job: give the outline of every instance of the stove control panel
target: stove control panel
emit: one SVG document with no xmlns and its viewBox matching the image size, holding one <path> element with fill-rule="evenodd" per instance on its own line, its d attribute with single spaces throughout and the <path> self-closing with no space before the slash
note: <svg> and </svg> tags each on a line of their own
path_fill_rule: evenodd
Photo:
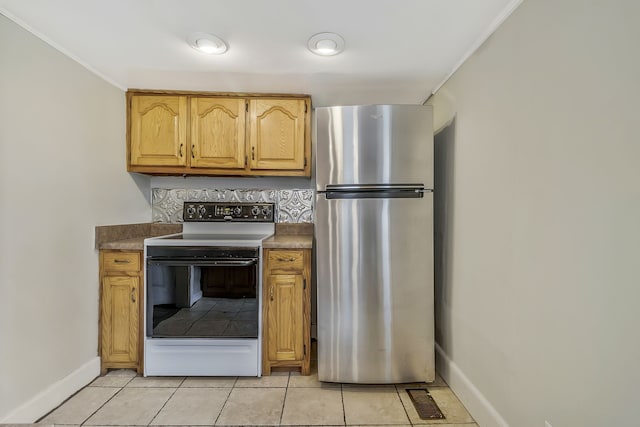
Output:
<svg viewBox="0 0 640 427">
<path fill-rule="evenodd" d="M 232 203 L 210 202 L 185 202 L 183 209 L 183 217 L 185 222 L 274 222 L 274 203 Z"/>
</svg>

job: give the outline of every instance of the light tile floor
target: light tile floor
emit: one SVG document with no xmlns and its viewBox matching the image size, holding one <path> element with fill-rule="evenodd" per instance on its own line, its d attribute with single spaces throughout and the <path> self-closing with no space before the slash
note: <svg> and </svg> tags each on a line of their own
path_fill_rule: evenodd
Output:
<svg viewBox="0 0 640 427">
<path fill-rule="evenodd" d="M 230 425 L 380 426 L 384 425 L 403 426 L 426 424 L 437 424 L 442 427 L 479 427 L 443 380 L 439 376 L 433 384 L 412 384 L 426 387 L 447 419 L 428 421 L 419 418 L 406 392 L 407 384 L 374 386 L 320 383 L 315 368 L 311 376 L 302 376 L 296 372 L 274 372 L 272 376 L 257 378 L 231 377 L 143 378 L 128 370 L 117 370 L 95 380 L 41 420 L 39 424 L 75 426 L 197 426 Z"/>
</svg>

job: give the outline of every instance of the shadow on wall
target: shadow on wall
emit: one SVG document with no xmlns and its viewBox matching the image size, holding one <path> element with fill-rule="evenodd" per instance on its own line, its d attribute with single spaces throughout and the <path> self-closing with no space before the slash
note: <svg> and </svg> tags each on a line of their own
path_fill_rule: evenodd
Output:
<svg viewBox="0 0 640 427">
<path fill-rule="evenodd" d="M 150 176 L 137 173 L 129 173 L 136 186 L 137 186 L 140 192 L 144 197 L 148 204 L 151 205 L 152 200 L 151 199 L 151 178 Z"/>
<path fill-rule="evenodd" d="M 435 328 L 435 338 L 437 343 L 445 352 L 449 354 L 451 314 L 450 308 L 451 292 L 451 245 L 453 241 L 453 231 L 451 221 L 453 216 L 454 166 L 455 128 L 456 121 L 455 116 L 450 123 L 440 129 L 434 136 L 434 268 Z"/>
</svg>

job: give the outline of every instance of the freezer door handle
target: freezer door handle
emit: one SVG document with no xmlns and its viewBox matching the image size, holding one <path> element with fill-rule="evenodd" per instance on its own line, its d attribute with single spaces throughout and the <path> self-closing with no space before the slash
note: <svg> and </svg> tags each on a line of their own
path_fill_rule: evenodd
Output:
<svg viewBox="0 0 640 427">
<path fill-rule="evenodd" d="M 358 191 L 373 191 L 382 190 L 405 189 L 424 189 L 425 185 L 421 183 L 404 183 L 402 184 L 334 184 L 330 184 L 326 185 L 325 190 L 328 191 L 343 191 L 347 190 Z"/>
<path fill-rule="evenodd" d="M 384 189 L 378 188 L 376 189 L 361 189 L 357 190 L 349 189 L 332 189 L 320 193 L 325 195 L 325 199 L 360 199 L 391 198 L 423 198 L 425 192 L 430 192 L 433 190 L 421 188 L 390 188 Z"/>
</svg>

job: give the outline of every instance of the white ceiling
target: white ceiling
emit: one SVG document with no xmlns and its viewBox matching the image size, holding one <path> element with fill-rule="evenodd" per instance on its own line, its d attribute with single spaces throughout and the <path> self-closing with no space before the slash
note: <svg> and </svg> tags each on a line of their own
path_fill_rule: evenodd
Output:
<svg viewBox="0 0 640 427">
<path fill-rule="evenodd" d="M 128 88 L 312 94 L 314 106 L 373 103 L 422 103 L 430 94 L 511 12 L 522 0 L 173 0 L 0 0 L 0 12 L 120 88 Z M 305 49 L 308 38 L 317 32 L 337 32 L 345 39 L 345 51 L 340 55 L 329 57 L 316 56 Z M 207 32 L 223 38 L 230 46 L 226 55 L 212 56 L 199 53 L 187 45 L 186 37 L 193 32 Z"/>
</svg>

